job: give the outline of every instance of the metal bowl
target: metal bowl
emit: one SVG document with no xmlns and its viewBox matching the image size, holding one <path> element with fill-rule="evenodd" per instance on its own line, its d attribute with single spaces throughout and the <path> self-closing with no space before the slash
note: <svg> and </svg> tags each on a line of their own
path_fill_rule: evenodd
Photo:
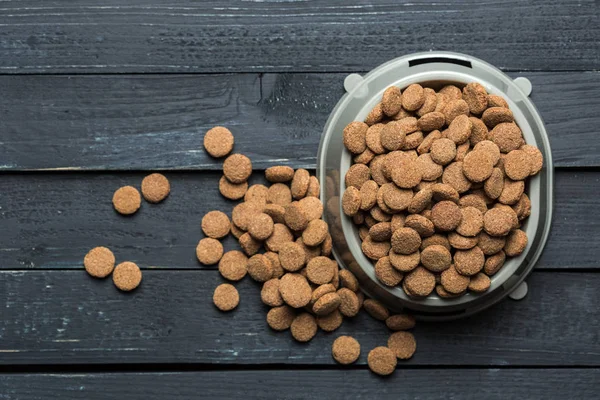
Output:
<svg viewBox="0 0 600 400">
<path fill-rule="evenodd" d="M 397 311 L 409 309 L 418 319 L 433 320 L 448 320 L 468 316 L 491 306 L 513 292 L 513 297 L 523 297 L 527 290 L 524 280 L 531 271 L 541 254 L 549 233 L 552 216 L 553 192 L 553 169 L 550 145 L 542 119 L 530 99 L 531 83 L 525 78 L 512 79 L 498 69 L 483 61 L 467 55 L 449 52 L 430 52 L 413 54 L 395 59 L 376 68 L 364 76 L 352 74 L 345 79 L 344 86 L 347 92 L 340 100 L 328 118 L 320 143 L 317 166 L 319 179 L 322 183 L 321 199 L 326 206 L 324 218 L 331 228 L 334 255 L 339 264 L 356 274 L 364 293 L 379 300 L 391 309 Z M 526 143 L 538 146 L 544 157 L 544 166 L 539 174 L 529 179 L 526 189 L 533 208 L 530 216 L 521 227 L 528 234 L 529 242 L 524 252 L 520 256 L 508 259 L 503 267 L 491 279 L 491 287 L 487 292 L 479 294 L 469 293 L 456 298 L 443 299 L 434 294 L 422 299 L 411 298 L 399 287 L 390 288 L 381 284 L 375 276 L 373 262 L 362 253 L 360 240 L 356 226 L 341 210 L 341 194 L 345 189 L 343 178 L 351 164 L 351 154 L 344 148 L 342 134 L 345 125 L 355 120 L 363 120 L 369 112 L 380 100 L 385 89 L 392 85 L 404 88 L 413 83 L 435 88 L 451 83 L 460 87 L 474 81 L 482 84 L 490 94 L 500 95 L 506 99 L 517 123 L 522 130 Z"/>
</svg>

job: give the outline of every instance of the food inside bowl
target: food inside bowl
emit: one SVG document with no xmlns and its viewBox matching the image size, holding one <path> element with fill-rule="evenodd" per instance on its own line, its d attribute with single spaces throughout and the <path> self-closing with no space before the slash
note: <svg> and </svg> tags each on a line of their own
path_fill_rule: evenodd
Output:
<svg viewBox="0 0 600 400">
<path fill-rule="evenodd" d="M 543 154 L 533 145 L 527 144 L 508 104 L 503 97 L 488 93 L 482 83 L 472 82 L 465 85 L 448 84 L 443 86 L 413 83 L 404 88 L 392 86 L 385 90 L 380 100 L 363 121 L 352 121 L 343 129 L 343 144 L 352 157 L 352 164 L 344 176 L 344 190 L 341 201 L 343 213 L 357 226 L 363 252 L 373 263 L 374 273 L 380 283 L 388 287 L 401 287 L 410 298 L 424 298 L 434 294 L 442 298 L 455 298 L 468 292 L 481 293 L 490 289 L 492 276 L 500 270 L 507 258 L 521 255 L 528 243 L 528 238 L 522 226 L 531 213 L 531 204 L 526 188 L 528 178 L 539 173 L 543 165 Z"/>
</svg>

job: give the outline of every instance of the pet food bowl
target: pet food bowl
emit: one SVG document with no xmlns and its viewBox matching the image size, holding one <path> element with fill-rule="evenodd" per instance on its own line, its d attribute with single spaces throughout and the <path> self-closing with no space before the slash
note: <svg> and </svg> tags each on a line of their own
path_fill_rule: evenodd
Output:
<svg viewBox="0 0 600 400">
<path fill-rule="evenodd" d="M 527 292 L 526 276 L 530 273 L 541 254 L 549 233 L 552 216 L 553 190 L 553 169 L 550 145 L 542 119 L 529 97 L 532 87 L 526 78 L 511 78 L 495 67 L 477 58 L 453 52 L 430 52 L 409 55 L 392 60 L 376 68 L 364 76 L 352 74 L 345 78 L 344 87 L 347 93 L 341 98 L 327 120 L 321 140 L 318 154 L 317 171 L 321 184 L 321 199 L 325 205 L 324 219 L 330 225 L 333 241 L 333 253 L 339 264 L 355 274 L 366 294 L 380 301 L 394 311 L 409 311 L 422 320 L 450 320 L 468 316 L 487 308 L 509 295 L 513 299 L 523 298 Z M 455 298 L 443 299 L 433 293 L 427 297 L 420 299 L 407 296 L 400 286 L 389 288 L 380 283 L 374 274 L 374 263 L 363 254 L 357 228 L 350 217 L 345 216 L 341 210 L 341 196 L 345 189 L 344 178 L 353 158 L 343 145 L 343 129 L 349 123 L 356 120 L 362 121 L 373 107 L 379 102 L 385 89 L 393 85 L 402 88 L 414 83 L 437 89 L 447 84 L 454 84 L 461 87 L 471 82 L 480 82 L 490 94 L 501 95 L 508 103 L 527 143 L 537 146 L 543 154 L 544 164 L 539 174 L 528 179 L 525 191 L 531 199 L 531 215 L 521 224 L 528 237 L 528 245 L 521 255 L 507 259 L 504 265 L 491 279 L 491 287 L 482 294 L 469 293 Z"/>
</svg>

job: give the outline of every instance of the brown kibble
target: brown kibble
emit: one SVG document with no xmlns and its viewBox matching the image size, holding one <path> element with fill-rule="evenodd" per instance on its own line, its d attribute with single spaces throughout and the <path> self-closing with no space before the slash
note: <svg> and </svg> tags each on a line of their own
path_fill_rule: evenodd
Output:
<svg viewBox="0 0 600 400">
<path fill-rule="evenodd" d="M 339 308 L 340 313 L 347 317 L 353 317 L 358 314 L 361 305 L 357 296 L 355 292 L 347 288 L 340 288 L 337 292 L 341 300 Z"/>
<path fill-rule="evenodd" d="M 410 111 L 414 111 L 418 109 L 423 105 L 425 101 L 425 97 L 423 87 L 418 84 L 410 84 L 404 91 L 402 95 L 402 106 L 405 110 Z"/>
<path fill-rule="evenodd" d="M 483 182 L 490 177 L 494 168 L 494 164 L 489 154 L 485 152 L 471 151 L 465 157 L 463 163 L 463 174 L 472 182 L 477 182 L 475 183 Z"/>
<path fill-rule="evenodd" d="M 461 160 L 456 162 L 454 162 L 446 167 L 443 173 L 442 182 L 449 185 L 455 189 L 459 193 L 465 193 L 471 188 L 472 184 L 470 180 L 465 176 L 464 164 Z"/>
<path fill-rule="evenodd" d="M 302 208 L 309 222 L 322 217 L 323 211 L 323 205 L 318 197 L 306 197 L 298 201 L 299 206 Z"/>
<path fill-rule="evenodd" d="M 274 307 L 283 306 L 283 300 L 279 292 L 279 279 L 271 279 L 263 283 L 261 291 L 261 299 L 263 303 L 269 306 Z"/>
<path fill-rule="evenodd" d="M 244 155 L 240 154 L 233 154 L 226 158 L 223 164 L 223 172 L 225 176 L 230 182 L 239 184 L 248 180 L 252 172 L 252 164 L 249 158 Z"/>
<path fill-rule="evenodd" d="M 472 147 L 482 141 L 489 140 L 489 132 L 487 126 L 478 118 L 472 117 L 468 117 L 472 124 L 472 128 L 470 138 L 469 140 Z"/>
<path fill-rule="evenodd" d="M 299 199 L 303 198 L 306 194 L 308 187 L 310 179 L 310 175 L 308 171 L 304 169 L 300 168 L 301 169 L 297 169 L 292 180 L 291 185 L 291 194 L 294 199 Z"/>
<path fill-rule="evenodd" d="M 361 186 L 370 179 L 370 172 L 369 167 L 363 164 L 353 164 L 348 170 L 345 177 L 345 181 L 346 187 L 351 187 L 353 186 L 360 190 Z"/>
<path fill-rule="evenodd" d="M 274 222 L 270 216 L 264 213 L 254 215 L 248 227 L 248 232 L 254 239 L 262 241 L 267 239 L 272 234 L 274 226 Z"/>
<path fill-rule="evenodd" d="M 252 279 L 258 282 L 265 282 L 269 280 L 273 277 L 273 269 L 269 259 L 262 254 L 255 254 L 248 260 L 247 267 L 248 273 Z"/>
<path fill-rule="evenodd" d="M 270 310 L 267 314 L 267 322 L 269 326 L 273 329 L 277 331 L 283 331 L 289 329 L 295 317 L 295 313 L 294 309 L 286 305 L 282 305 L 284 306 L 275 307 Z"/>
<path fill-rule="evenodd" d="M 399 188 L 392 183 L 387 183 L 382 186 L 378 193 L 378 197 L 381 193 L 382 199 L 384 204 L 379 204 L 388 207 L 389 207 L 390 211 L 400 211 L 405 210 L 409 206 L 413 196 L 412 190 L 408 189 L 403 189 Z"/>
<path fill-rule="evenodd" d="M 433 89 L 429 88 L 424 88 L 424 94 L 425 100 L 423 104 L 416 112 L 417 115 L 421 117 L 427 114 L 435 111 L 438 102 L 437 93 Z"/>
<path fill-rule="evenodd" d="M 510 151 L 519 149 L 523 143 L 523 139 L 521 130 L 515 123 L 501 123 L 492 128 L 491 135 L 492 141 L 496 144 L 502 153 L 509 153 Z"/>
<path fill-rule="evenodd" d="M 454 298 L 460 296 L 466 292 L 462 292 L 458 294 L 453 294 L 447 291 L 444 288 L 441 284 L 437 284 L 435 290 L 437 294 L 440 298 Z"/>
<path fill-rule="evenodd" d="M 535 175 L 539 173 L 543 166 L 543 156 L 540 150 L 536 147 L 532 145 L 525 144 L 519 149 L 525 152 L 528 156 L 531 168 L 530 175 Z"/>
<path fill-rule="evenodd" d="M 277 204 L 285 207 L 292 202 L 292 195 L 290 189 L 286 184 L 280 183 L 275 183 L 268 188 L 267 197 L 267 203 Z"/>
<path fill-rule="evenodd" d="M 431 186 L 434 202 L 435 201 L 451 201 L 458 204 L 459 198 L 459 194 L 455 188 L 448 184 L 442 183 L 437 183 Z M 462 170 L 462 167 L 459 168 Z"/>
<path fill-rule="evenodd" d="M 416 161 L 405 161 L 395 166 L 392 170 L 392 179 L 399 188 L 408 189 L 412 188 L 419 184 L 422 178 L 422 171 Z"/>
<path fill-rule="evenodd" d="M 384 376 L 390 375 L 395 370 L 397 363 L 397 357 L 393 351 L 386 347 L 381 346 L 375 348 L 369 352 L 368 357 L 368 365 L 371 371 L 379 375 Z"/>
<path fill-rule="evenodd" d="M 392 121 L 382 126 L 379 132 L 379 138 L 381 146 L 386 150 L 392 151 L 399 150 L 404 144 L 407 132 L 406 131 L 411 129 L 409 127 L 407 130 L 407 124 L 400 121 Z M 416 121 L 412 116 L 410 120 L 414 119 Z"/>
<path fill-rule="evenodd" d="M 320 246 L 316 246 L 312 247 L 306 245 L 303 240 L 302 237 L 300 237 L 296 239 L 296 243 L 300 245 L 303 249 L 305 253 L 306 261 L 307 262 L 308 262 L 314 258 L 322 255 L 321 252 L 321 248 Z"/>
<path fill-rule="evenodd" d="M 282 297 L 286 304 L 287 304 L 294 308 L 300 308 L 305 306 L 311 302 L 312 291 L 308 282 L 304 276 L 296 273 L 285 273 L 280 280 L 279 290 Z"/>
<path fill-rule="evenodd" d="M 356 157 L 359 157 L 367 159 L 366 152 L 370 151 L 372 154 L 371 160 L 376 154 L 381 154 L 385 152 L 385 148 L 382 146 L 381 139 L 381 133 L 385 125 L 380 123 L 369 127 L 366 134 L 366 138 L 367 150 Z M 368 162 L 364 163 L 367 164 Z"/>
<path fill-rule="evenodd" d="M 341 302 L 340 296 L 336 292 L 330 293 L 325 294 L 318 299 L 314 304 L 312 309 L 314 313 L 318 316 L 322 316 L 327 315 L 338 309 Z"/>
<path fill-rule="evenodd" d="M 457 153 L 454 161 L 463 161 L 467 153 L 469 152 L 470 148 L 470 142 L 466 142 L 457 146 Z"/>
<path fill-rule="evenodd" d="M 389 337 L 387 345 L 389 349 L 393 351 L 398 359 L 406 360 L 412 357 L 416 350 L 416 342 L 413 334 L 409 332 L 400 331 L 394 333 Z"/>
<path fill-rule="evenodd" d="M 528 196 L 524 193 L 516 204 L 515 203 L 512 207 L 515 212 L 516 213 L 519 220 L 520 221 L 528 217 L 531 213 L 531 202 Z"/>
<path fill-rule="evenodd" d="M 511 110 L 507 108 L 503 107 L 490 107 L 484 111 L 481 119 L 490 129 L 502 123 L 512 123 L 514 120 L 513 114 Z"/>
<path fill-rule="evenodd" d="M 332 349 L 332 355 L 335 360 L 342 365 L 346 365 L 354 363 L 359 357 L 360 353 L 360 346 L 359 342 L 355 339 L 349 336 L 340 336 L 333 342 Z"/>
<path fill-rule="evenodd" d="M 503 189 L 501 194 L 498 198 L 498 201 L 503 204 L 512 205 L 518 202 L 524 192 L 524 181 L 514 181 L 510 179 L 506 178 L 504 181 Z"/>
<path fill-rule="evenodd" d="M 436 283 L 435 275 L 430 272 L 426 269 L 420 266 L 419 266 L 407 275 L 404 280 L 404 285 L 408 291 L 408 295 L 416 297 L 423 297 L 427 296 L 434 290 Z"/>
<path fill-rule="evenodd" d="M 448 250 L 450 251 L 451 247 L 448 239 L 445 235 L 441 234 L 435 234 L 431 236 L 422 240 L 422 243 L 420 248 L 422 252 L 425 248 L 426 248 L 433 245 L 440 245 L 444 247 Z"/>
<path fill-rule="evenodd" d="M 430 154 L 426 153 L 419 156 L 416 162 L 418 166 L 422 173 L 422 179 L 426 181 L 434 181 L 441 177 L 443 172 L 443 167 L 433 161 Z"/>
<path fill-rule="evenodd" d="M 483 86 L 478 83 L 474 82 L 466 85 L 463 89 L 463 93 L 462 97 L 468 105 L 471 113 L 478 115 L 485 111 L 488 106 L 488 96 L 487 92 Z"/>
<path fill-rule="evenodd" d="M 234 138 L 230 130 L 224 127 L 217 126 L 207 131 L 204 137 L 204 148 L 212 157 L 219 158 L 224 157 L 232 151 L 234 144 Z"/>
<path fill-rule="evenodd" d="M 457 100 L 449 101 L 442 111 L 446 118 L 446 123 L 449 127 L 452 122 L 455 118 L 461 115 L 468 116 L 469 110 L 468 104 L 462 99 Z"/>
<path fill-rule="evenodd" d="M 112 200 L 115 210 L 124 215 L 129 215 L 134 213 L 140 208 L 141 202 L 141 198 L 140 194 L 137 189 L 131 186 L 124 186 L 115 191 Z"/>
<path fill-rule="evenodd" d="M 321 219 L 310 221 L 307 227 L 302 234 L 302 238 L 304 242 L 307 246 L 318 246 L 324 241 L 327 236 L 328 232 L 328 224 Z"/>
<path fill-rule="evenodd" d="M 500 149 L 493 141 L 489 140 L 484 140 L 474 145 L 473 151 L 487 153 L 490 157 L 494 165 L 498 164 L 499 159 L 501 154 Z"/>
<path fill-rule="evenodd" d="M 366 299 L 363 304 L 365 311 L 374 318 L 381 321 L 385 321 L 389 316 L 389 311 L 383 304 L 376 300 L 372 299 Z"/>
<path fill-rule="evenodd" d="M 255 239 L 248 233 L 246 232 L 238 239 L 240 246 L 246 255 L 251 256 L 255 255 L 261 248 L 262 242 Z"/>
<path fill-rule="evenodd" d="M 422 116 L 417 122 L 418 129 L 424 132 L 429 132 L 441 129 L 445 123 L 445 115 L 440 112 L 431 112 Z"/>
<path fill-rule="evenodd" d="M 406 136 L 406 138 L 404 144 L 401 148 L 401 150 L 407 151 L 417 149 L 422 143 L 424 139 L 424 137 L 422 131 L 416 131 Z"/>
<path fill-rule="evenodd" d="M 392 231 L 390 222 L 381 222 L 372 226 L 369 230 L 369 235 L 373 241 L 380 242 L 385 241 L 389 241 L 391 237 Z"/>
<path fill-rule="evenodd" d="M 383 174 L 386 179 L 392 179 L 392 172 L 395 167 L 407 161 L 414 161 L 416 158 L 416 154 L 414 158 L 411 156 L 411 152 L 406 152 L 397 150 L 399 151 L 393 151 L 385 155 L 385 158 L 382 166 L 382 170 Z M 388 182 L 384 182 L 382 185 Z"/>
<path fill-rule="evenodd" d="M 360 208 L 362 202 L 361 197 L 360 191 L 356 187 L 350 186 L 344 192 L 342 199 L 342 209 L 344 213 L 348 216 L 353 216 L 357 214 Z"/>
<path fill-rule="evenodd" d="M 111 250 L 105 247 L 95 247 L 86 254 L 83 261 L 86 272 L 90 275 L 97 278 L 105 278 L 113 272 L 115 265 L 115 257 Z"/>
<path fill-rule="evenodd" d="M 455 117 L 449 125 L 448 130 L 448 139 L 452 140 L 456 145 L 464 143 L 468 141 L 470 137 L 473 125 L 468 116 L 462 114 Z"/>
<path fill-rule="evenodd" d="M 306 197 L 312 197 L 319 198 L 320 194 L 320 185 L 318 180 L 315 176 L 311 176 L 309 180 L 309 184 L 308 189 L 306 195 Z"/>
<path fill-rule="evenodd" d="M 403 227 L 393 232 L 391 240 L 391 246 L 393 250 L 397 253 L 406 255 L 411 254 L 415 252 L 420 248 L 421 242 L 421 238 L 417 231 L 411 228 Z"/>
<path fill-rule="evenodd" d="M 391 264 L 389 257 L 383 257 L 376 262 L 375 269 L 375 274 L 378 279 L 382 283 L 387 286 L 393 287 L 397 285 L 401 282 L 403 278 L 403 274 L 396 270 Z"/>
<path fill-rule="evenodd" d="M 489 94 L 488 97 L 488 107 L 500 107 L 509 108 L 508 104 L 504 98 L 500 96 L 491 94 Z"/>
<path fill-rule="evenodd" d="M 117 288 L 123 291 L 129 291 L 133 290 L 138 287 L 141 282 L 142 278 L 142 273 L 139 267 L 135 263 L 126 261 L 119 264 L 114 268 L 113 275 L 113 282 Z"/>
<path fill-rule="evenodd" d="M 425 188 L 416 193 L 409 204 L 408 208 L 408 212 L 414 214 L 419 213 L 429 206 L 431 203 L 433 193 L 431 189 Z"/>
<path fill-rule="evenodd" d="M 491 281 L 489 277 L 483 273 L 480 272 L 471 278 L 468 287 L 469 290 L 476 293 L 481 293 L 487 291 L 491 285 Z"/>
<path fill-rule="evenodd" d="M 152 203 L 158 203 L 162 201 L 169 195 L 170 191 L 170 186 L 169 182 L 165 176 L 156 172 L 145 177 L 142 182 L 141 186 L 142 194 L 146 200 Z"/>
<path fill-rule="evenodd" d="M 322 285 L 328 283 L 333 279 L 334 273 L 334 268 L 337 268 L 337 266 L 334 261 L 333 261 L 327 257 L 322 256 L 318 256 L 310 260 L 307 264 L 306 271 L 308 279 L 313 283 L 318 285 Z"/>
<path fill-rule="evenodd" d="M 462 91 L 457 86 L 453 85 L 446 85 L 439 90 L 438 93 L 443 95 L 447 97 L 450 100 L 462 99 Z"/>
<path fill-rule="evenodd" d="M 470 280 L 469 276 L 460 275 L 453 264 L 450 268 L 441 273 L 441 284 L 444 289 L 448 292 L 452 294 L 460 294 L 467 290 Z"/>
<path fill-rule="evenodd" d="M 448 235 L 448 240 L 451 246 L 456 249 L 461 250 L 468 250 L 474 247 L 478 244 L 478 237 L 466 237 L 459 234 L 455 232 L 450 232 Z"/>
<path fill-rule="evenodd" d="M 199 242 L 196 248 L 196 254 L 197 258 L 202 264 L 207 265 L 212 265 L 218 263 L 223 255 L 223 247 L 221 243 L 217 240 L 212 238 L 202 238 Z"/>
<path fill-rule="evenodd" d="M 504 248 L 506 242 L 506 238 L 501 236 L 499 237 L 490 236 L 485 232 L 481 232 L 478 236 L 478 241 L 477 245 L 483 252 L 487 256 L 492 255 L 497 253 Z"/>
<path fill-rule="evenodd" d="M 431 159 L 435 162 L 441 165 L 446 165 L 450 163 L 456 156 L 456 146 L 455 142 L 447 138 L 441 138 L 434 141 L 431 148 Z"/>
<path fill-rule="evenodd" d="M 469 206 L 461 208 L 462 218 L 460 224 L 457 226 L 456 231 L 460 235 L 468 237 L 474 237 L 478 235 L 483 228 L 483 214 L 478 209 Z"/>
<path fill-rule="evenodd" d="M 285 206 L 285 210 L 284 219 L 286 224 L 291 230 L 296 231 L 301 231 L 307 228 L 308 223 L 308 219 L 304 210 L 297 201 Z"/>
<path fill-rule="evenodd" d="M 213 296 L 213 302 L 217 308 L 221 311 L 230 311 L 234 309 L 238 306 L 239 302 L 239 294 L 237 290 L 234 286 L 230 284 L 224 283 L 216 287 Z"/>
<path fill-rule="evenodd" d="M 439 139 L 442 138 L 441 134 L 439 130 L 435 130 L 427 134 L 427 135 L 417 149 L 417 153 L 420 155 L 422 154 L 429 153 L 431 149 L 431 147 L 434 141 Z"/>
<path fill-rule="evenodd" d="M 400 88 L 394 86 L 390 86 L 385 90 L 383 94 L 381 103 L 382 111 L 388 116 L 393 116 L 397 114 L 401 110 L 402 106 L 402 97 Z"/>
<path fill-rule="evenodd" d="M 424 249 L 421 253 L 421 262 L 424 267 L 433 272 L 440 272 L 450 267 L 452 257 L 448 249 L 441 245 L 431 245 Z"/>
<path fill-rule="evenodd" d="M 415 251 L 414 253 L 406 255 L 400 254 L 390 250 L 389 255 L 390 262 L 395 269 L 401 272 L 409 272 L 415 269 L 419 265 L 420 259 L 420 251 Z"/>
<path fill-rule="evenodd" d="M 504 174 L 500 168 L 494 168 L 489 178 L 485 181 L 484 186 L 484 190 L 487 196 L 492 199 L 497 199 L 501 194 L 503 190 L 504 186 Z"/>
<path fill-rule="evenodd" d="M 264 208 L 264 213 L 271 217 L 273 223 L 277 223 L 282 224 L 285 222 L 284 217 L 285 213 L 285 209 L 283 206 L 276 204 L 267 204 Z"/>
<path fill-rule="evenodd" d="M 532 170 L 532 166 L 530 157 L 528 153 L 522 150 L 514 150 L 509 152 L 506 156 L 504 160 L 504 170 L 506 174 L 510 179 L 515 180 L 522 180 L 529 176 Z"/>
<path fill-rule="evenodd" d="M 294 175 L 294 171 L 292 167 L 286 166 L 273 166 L 265 169 L 265 176 L 268 181 L 274 183 L 282 183 L 290 181 Z"/>
<path fill-rule="evenodd" d="M 363 184 L 360 190 L 360 196 L 361 200 L 360 209 L 366 211 L 370 210 L 377 202 L 377 197 L 379 186 L 374 180 L 369 180 Z"/>
<path fill-rule="evenodd" d="M 484 229 L 490 236 L 506 236 L 514 226 L 519 223 L 515 211 L 509 208 L 492 208 L 485 213 L 484 218 Z"/>
<path fill-rule="evenodd" d="M 390 330 L 397 331 L 403 331 L 414 328 L 416 323 L 415 319 L 412 315 L 406 314 L 397 314 L 391 316 L 386 319 L 386 325 Z"/>
<path fill-rule="evenodd" d="M 459 206 L 464 207 L 471 206 L 476 208 L 484 214 L 487 210 L 487 204 L 485 199 L 480 195 L 472 193 L 464 196 L 459 199 Z"/>
<path fill-rule="evenodd" d="M 234 207 L 232 211 L 232 220 L 235 225 L 243 231 L 248 231 L 250 223 L 255 216 L 262 212 L 264 206 L 260 203 L 256 202 L 242 202 Z"/>
<path fill-rule="evenodd" d="M 241 251 L 233 250 L 225 253 L 219 262 L 218 269 L 222 276 L 226 279 L 233 281 L 239 281 L 245 276 L 247 272 L 247 268 L 248 258 Z"/>
<path fill-rule="evenodd" d="M 334 310 L 333 312 L 327 315 L 323 316 L 317 316 L 316 320 L 319 328 L 326 332 L 332 332 L 339 328 L 343 321 L 343 316 L 338 310 Z"/>
<path fill-rule="evenodd" d="M 238 200 L 242 198 L 247 193 L 248 187 L 248 183 L 244 182 L 237 184 L 232 183 L 224 176 L 222 176 L 219 181 L 219 190 L 222 195 L 226 198 L 232 200 Z M 143 191 L 143 185 L 142 187 L 142 193 Z"/>
<path fill-rule="evenodd" d="M 302 313 L 295 317 L 290 327 L 292 336 L 296 341 L 301 342 L 307 342 L 311 340 L 316 334 L 317 330 L 317 324 L 315 318 L 311 314 L 307 313 Z"/>
<path fill-rule="evenodd" d="M 384 112 L 383 114 L 381 103 L 378 103 L 370 112 L 365 119 L 365 123 L 369 126 L 373 125 L 380 122 L 383 118 L 384 116 Z"/>
<path fill-rule="evenodd" d="M 359 290 L 359 285 L 358 281 L 352 272 L 346 269 L 343 269 L 339 271 L 339 275 L 340 283 L 342 287 L 347 288 L 355 292 Z"/>
<path fill-rule="evenodd" d="M 500 251 L 495 254 L 488 257 L 485 262 L 484 267 L 484 271 L 488 276 L 492 276 L 499 271 L 504 264 L 506 257 L 504 251 Z"/>
<path fill-rule="evenodd" d="M 319 286 L 312 292 L 310 304 L 312 306 L 319 298 L 328 293 L 335 293 L 336 289 L 334 285 L 330 283 L 326 284 L 324 284 Z"/>
<path fill-rule="evenodd" d="M 461 274 L 467 276 L 471 276 L 476 274 L 482 270 L 485 261 L 485 257 L 481 249 L 475 247 L 469 250 L 457 250 L 454 256 L 454 264 L 457 271 Z"/>
<path fill-rule="evenodd" d="M 462 213 L 459 207 L 454 202 L 445 200 L 439 202 L 433 206 L 432 211 L 431 219 L 437 229 L 441 231 L 453 231 L 460 224 L 462 217 Z"/>
<path fill-rule="evenodd" d="M 507 238 L 506 243 L 504 247 L 504 253 L 508 256 L 512 257 L 520 255 L 525 249 L 528 243 L 528 239 L 526 233 L 520 229 L 516 229 L 511 231 Z"/>
<path fill-rule="evenodd" d="M 209 211 L 202 219 L 201 227 L 205 235 L 211 238 L 218 239 L 222 238 L 228 235 L 230 231 L 230 221 L 226 214 L 220 211 Z"/>
<path fill-rule="evenodd" d="M 404 214 L 394 214 L 392 217 L 390 224 L 391 224 L 391 228 L 392 232 L 404 226 L 405 216 Z"/>
<path fill-rule="evenodd" d="M 343 141 L 345 146 L 351 153 L 355 154 L 359 154 L 365 151 L 366 147 L 366 134 L 368 127 L 366 123 L 358 121 L 353 121 L 344 128 L 343 135 Z"/>
<path fill-rule="evenodd" d="M 299 270 L 305 265 L 306 259 L 306 255 L 303 246 L 298 243 L 291 241 L 282 243 L 279 249 L 279 260 L 281 265 L 283 269 L 287 271 L 294 272 Z"/>
<path fill-rule="evenodd" d="M 405 227 L 414 229 L 422 238 L 429 237 L 435 233 L 435 227 L 431 220 L 421 215 L 417 214 L 413 214 L 406 217 L 405 223 Z"/>
<path fill-rule="evenodd" d="M 257 184 L 250 186 L 244 195 L 244 202 L 257 202 L 257 207 L 264 206 L 267 204 L 269 193 L 269 189 L 265 186 L 261 184 Z"/>
</svg>

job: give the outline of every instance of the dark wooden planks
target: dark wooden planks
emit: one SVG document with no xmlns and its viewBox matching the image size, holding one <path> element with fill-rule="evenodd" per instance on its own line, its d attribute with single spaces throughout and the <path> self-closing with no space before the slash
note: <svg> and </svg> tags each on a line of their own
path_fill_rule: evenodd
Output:
<svg viewBox="0 0 600 400">
<path fill-rule="evenodd" d="M 600 389 L 600 370 L 594 369 L 432 369 L 398 370 L 390 377 L 383 379 L 365 370 L 311 370 L 217 371 L 170 373 L 124 373 L 30 374 L 0 375 L 0 386 L 5 388 L 4 393 L 8 398 L 29 399 L 84 399 L 88 400 L 123 398 L 131 399 L 160 400 L 168 398 L 187 399 L 242 398 L 250 400 L 270 398 L 285 399 L 325 398 L 330 399 L 421 398 L 445 400 L 449 398 L 502 400 L 530 398 L 559 399 L 572 398 L 581 399 L 594 398 Z"/>
<path fill-rule="evenodd" d="M 142 169 L 220 169 L 220 161 L 209 158 L 202 148 L 202 139 L 205 131 L 216 125 L 229 126 L 236 136 L 236 150 L 248 154 L 259 169 L 281 163 L 314 168 L 321 132 L 330 112 L 343 94 L 342 84 L 345 74 L 267 74 L 261 77 L 256 74 L 216 75 L 123 75 L 63 76 L 0 76 L 0 131 L 2 135 L 0 150 L 0 170 L 78 169 L 93 170 Z M 533 83 L 532 97 L 546 123 L 556 166 L 600 166 L 600 148 L 595 127 L 600 125 L 599 107 L 600 72 L 559 73 L 528 73 L 510 73 L 510 76 L 527 76 Z"/>
<path fill-rule="evenodd" d="M 222 281 L 217 271 L 166 271 L 146 270 L 141 286 L 134 293 L 120 294 L 110 280 L 94 280 L 81 271 L 0 271 L 0 301 L 3 323 L 0 329 L 0 364 L 62 364 L 153 363 L 334 365 L 329 348 L 333 339 L 342 334 L 354 335 L 364 348 L 358 363 L 365 364 L 368 350 L 386 343 L 389 332 L 383 324 L 375 321 L 364 312 L 332 334 L 319 333 L 309 345 L 293 342 L 289 332 L 275 333 L 267 327 L 265 319 L 267 307 L 261 304 L 258 285 L 247 278 L 235 286 L 240 290 L 241 304 L 234 312 L 223 314 L 211 305 L 213 289 Z M 414 358 L 401 365 L 528 366 L 599 366 L 600 298 L 600 273 L 577 273 L 534 272 L 528 280 L 530 293 L 521 303 L 507 300 L 475 317 L 442 324 L 420 323 L 415 330 L 419 348 Z"/>
<path fill-rule="evenodd" d="M 36 269 L 81 268 L 83 256 L 92 247 L 103 245 L 112 248 L 119 260 L 130 259 L 144 267 L 190 269 L 203 268 L 195 258 L 195 246 L 202 236 L 200 221 L 205 213 L 214 209 L 225 211 L 229 216 L 235 203 L 224 199 L 218 191 L 219 172 L 173 172 L 167 175 L 171 182 L 172 194 L 165 202 L 155 205 L 143 202 L 141 210 L 132 217 L 121 216 L 113 210 L 111 200 L 114 191 L 122 185 L 138 186 L 146 173 L 111 173 L 71 173 L 9 174 L 0 178 L 0 220 L 4 228 L 0 232 L 0 269 Z M 554 220 L 550 237 L 538 266 L 545 269 L 566 268 L 598 269 L 597 250 L 600 245 L 600 214 L 596 211 L 598 194 L 600 190 L 600 172 L 568 171 L 559 170 L 556 176 Z M 256 172 L 250 183 L 263 182 L 262 172 Z M 231 238 L 224 241 L 227 249 L 235 248 L 236 242 Z"/>
<path fill-rule="evenodd" d="M 389 0 L 371 4 L 360 1 L 262 2 L 230 1 L 225 5 L 218 1 L 196 3 L 190 0 L 171 1 L 167 4 L 147 0 L 130 2 L 117 1 L 63 0 L 49 4 L 33 1 L 5 2 L 0 12 L 0 73 L 42 72 L 81 73 L 94 72 L 154 72 L 349 71 L 372 68 L 394 57 L 419 51 L 450 50 L 472 54 L 505 69 L 570 70 L 596 69 L 600 62 L 597 46 L 600 35 L 597 4 L 592 0 L 574 3 L 555 0 L 540 2 L 504 1 L 482 4 L 475 0 L 438 3 L 425 0 L 402 4 Z"/>
</svg>

